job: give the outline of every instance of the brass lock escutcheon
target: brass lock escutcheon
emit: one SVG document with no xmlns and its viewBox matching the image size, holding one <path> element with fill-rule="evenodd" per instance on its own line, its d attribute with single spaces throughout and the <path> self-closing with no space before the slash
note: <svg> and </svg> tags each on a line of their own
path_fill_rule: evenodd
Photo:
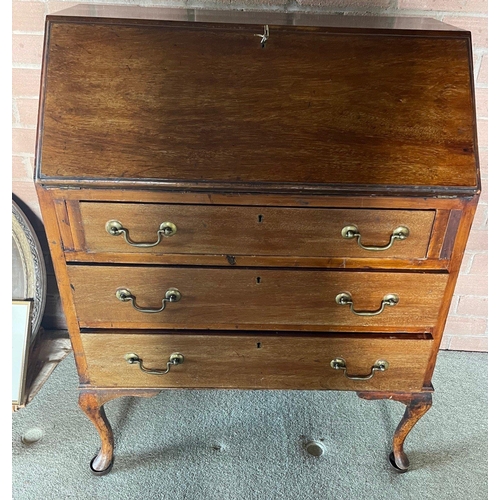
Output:
<svg viewBox="0 0 500 500">
<path fill-rule="evenodd" d="M 126 361 L 130 364 L 139 364 L 139 368 L 144 372 L 151 375 L 163 375 L 169 373 L 171 366 L 179 365 L 183 363 L 185 358 L 181 353 L 176 352 L 171 354 L 165 370 L 151 369 L 144 367 L 143 361 L 137 354 L 133 353 L 127 353 L 124 357 Z"/>
<path fill-rule="evenodd" d="M 370 251 L 383 251 L 389 249 L 393 246 L 394 242 L 398 240 L 404 240 L 409 237 L 410 231 L 406 226 L 400 226 L 393 230 L 393 232 L 387 245 L 383 246 L 373 246 L 363 245 L 361 242 L 361 234 L 359 231 L 357 226 L 353 225 L 349 225 L 342 228 L 341 234 L 344 239 L 356 239 L 358 244 L 362 249 Z"/>
<path fill-rule="evenodd" d="M 177 233 L 177 228 L 175 224 L 170 222 L 163 222 L 159 225 L 159 229 L 157 231 L 157 241 L 153 242 L 135 242 L 130 239 L 129 234 L 129 230 L 122 225 L 122 223 L 117 220 L 111 220 L 106 223 L 105 230 L 112 236 L 118 236 L 123 235 L 125 242 L 131 246 L 142 248 L 148 248 L 153 247 L 159 244 L 163 237 L 169 237 Z"/>
<path fill-rule="evenodd" d="M 116 290 L 116 295 L 117 299 L 123 302 L 127 302 L 130 301 L 135 309 L 142 313 L 159 313 L 165 310 L 167 303 L 172 302 L 178 302 L 181 300 L 182 296 L 180 292 L 177 288 L 171 288 L 167 290 L 163 299 L 161 308 L 157 309 L 153 309 L 141 307 L 137 305 L 136 301 L 136 297 L 126 288 Z"/>
<path fill-rule="evenodd" d="M 389 363 L 385 360 L 377 360 L 372 367 L 370 374 L 366 375 L 347 375 L 347 367 L 346 363 L 344 359 L 340 357 L 333 359 L 330 363 L 331 367 L 336 370 L 343 370 L 345 377 L 351 380 L 365 381 L 371 379 L 377 371 L 383 372 L 389 369 Z"/>
<path fill-rule="evenodd" d="M 348 292 L 342 292 L 337 295 L 335 300 L 337 304 L 342 306 L 347 305 L 350 307 L 352 313 L 359 316 L 373 316 L 381 314 L 386 306 L 392 307 L 397 305 L 399 303 L 399 299 L 398 295 L 393 293 L 387 294 L 382 299 L 380 308 L 375 311 L 363 311 L 355 310 L 353 300 L 351 294 Z"/>
</svg>

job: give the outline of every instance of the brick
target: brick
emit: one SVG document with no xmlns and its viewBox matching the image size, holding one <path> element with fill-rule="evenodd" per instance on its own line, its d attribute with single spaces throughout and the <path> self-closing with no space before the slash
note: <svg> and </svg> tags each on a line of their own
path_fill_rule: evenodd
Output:
<svg viewBox="0 0 500 500">
<path fill-rule="evenodd" d="M 440 346 L 439 350 L 448 350 L 451 338 L 450 336 L 444 335 L 443 336 Z"/>
<path fill-rule="evenodd" d="M 34 155 L 35 147 L 36 129 L 16 128 L 12 128 L 12 148 L 13 154 L 22 155 Z"/>
<path fill-rule="evenodd" d="M 39 224 L 42 219 L 35 188 L 34 181 L 12 181 L 12 194 L 27 207 L 26 214 L 30 221 L 32 221 L 33 226 Z"/>
<path fill-rule="evenodd" d="M 457 316 L 472 316 L 476 317 L 485 318 L 488 316 L 488 297 L 464 296 L 460 296 L 459 298 L 457 310 Z"/>
<path fill-rule="evenodd" d="M 20 122 L 19 112 L 17 106 L 17 104 L 15 100 L 13 100 L 12 103 L 12 124 L 15 125 L 19 124 Z"/>
<path fill-rule="evenodd" d="M 486 336 L 471 337 L 465 336 L 456 336 L 450 338 L 449 350 L 466 351 L 484 352 L 488 352 L 488 337 Z"/>
<path fill-rule="evenodd" d="M 476 211 L 472 227 L 473 230 L 487 230 L 488 224 L 488 206 L 485 204 L 479 204 Z"/>
<path fill-rule="evenodd" d="M 485 253 L 478 253 L 473 256 L 472 263 L 469 272 L 470 275 L 481 275 L 486 276 L 488 272 L 488 253 L 484 252 Z"/>
<path fill-rule="evenodd" d="M 484 54 L 481 59 L 481 61 L 478 75 L 477 82 L 479 84 L 487 84 L 488 82 L 488 55 Z"/>
<path fill-rule="evenodd" d="M 483 118 L 488 119 L 488 88 L 476 88 L 475 92 L 476 108 L 476 113 L 478 118 Z"/>
<path fill-rule="evenodd" d="M 487 318 L 466 317 L 450 315 L 447 321 L 444 334 L 452 336 L 478 336 L 485 335 L 487 331 Z"/>
<path fill-rule="evenodd" d="M 483 149 L 479 151 L 479 161 L 480 165 L 481 177 L 484 180 L 488 178 L 488 151 Z"/>
<path fill-rule="evenodd" d="M 455 295 L 452 297 L 451 306 L 450 304 L 449 314 L 456 314 L 456 312 L 458 305 L 460 297 L 461 296 Z"/>
<path fill-rule="evenodd" d="M 486 14 L 488 10 L 488 0 L 398 0 L 398 8 L 403 9 L 425 10 L 438 11 L 463 12 L 485 13 Z"/>
<path fill-rule="evenodd" d="M 47 4 L 47 14 L 52 14 L 57 12 L 71 7 L 78 4 L 78 2 L 71 2 L 55 1 L 49 0 Z M 101 2 L 104 3 L 110 3 L 108 2 Z M 85 2 L 81 2 L 79 3 L 83 3 Z M 138 5 L 140 4 L 139 2 Z"/>
<path fill-rule="evenodd" d="M 210 0 L 205 2 L 204 3 L 204 8 L 208 9 L 212 8 L 225 9 L 238 9 L 243 10 L 247 8 L 266 6 L 272 7 L 283 6 L 287 3 L 287 0 L 236 0 Z M 145 3 L 141 3 L 142 6 L 147 6 L 152 4 Z M 170 5 L 174 6 L 173 4 Z"/>
<path fill-rule="evenodd" d="M 455 290 L 455 295 L 472 295 L 481 296 L 485 297 L 488 296 L 488 274 L 463 274 L 459 276 Z"/>
<path fill-rule="evenodd" d="M 297 4 L 306 6 L 323 7 L 327 7 L 344 10 L 355 11 L 359 8 L 367 9 L 368 8 L 387 8 L 391 6 L 393 0 L 297 0 Z"/>
<path fill-rule="evenodd" d="M 479 147 L 488 147 L 488 120 L 486 119 L 478 119 L 477 121 L 478 137 L 478 141 Z"/>
<path fill-rule="evenodd" d="M 22 126 L 36 127 L 37 122 L 38 110 L 38 99 L 28 99 L 20 98 L 16 100 L 16 105 L 19 117 L 19 121 L 18 124 Z"/>
<path fill-rule="evenodd" d="M 41 66 L 43 49 L 43 42 L 44 38 L 43 35 L 19 34 L 13 34 L 12 39 L 12 51 L 13 63 L 18 64 L 37 64 Z"/>
<path fill-rule="evenodd" d="M 468 274 L 470 268 L 472 264 L 473 256 L 474 256 L 476 252 L 467 252 L 467 250 L 464 254 L 461 265 L 460 270 L 460 274 Z"/>
<path fill-rule="evenodd" d="M 488 48 L 488 17 L 472 17 L 468 16 L 452 17 L 444 16 L 443 22 L 466 30 L 472 32 L 472 43 L 474 48 Z"/>
<path fill-rule="evenodd" d="M 18 2 L 20 1 L 14 1 L 12 5 L 12 31 L 35 32 L 42 32 L 44 29 L 44 24 L 45 4 L 40 2 L 28 1 Z"/>
<path fill-rule="evenodd" d="M 38 98 L 39 95 L 41 70 L 33 69 L 12 68 L 12 94 L 13 98 L 20 97 Z"/>
<path fill-rule="evenodd" d="M 30 181 L 33 177 L 33 168 L 31 163 L 30 158 L 21 156 L 12 156 L 12 179 L 19 181 Z"/>
<path fill-rule="evenodd" d="M 482 177 L 481 184 L 481 192 L 479 200 L 479 204 L 487 204 L 488 200 L 488 186 L 489 184 L 487 179 L 483 178 Z"/>
<path fill-rule="evenodd" d="M 484 229 L 477 229 L 474 227 L 471 231 L 469 237 L 466 248 L 467 251 L 472 253 L 484 251 L 488 250 L 488 231 Z"/>
</svg>

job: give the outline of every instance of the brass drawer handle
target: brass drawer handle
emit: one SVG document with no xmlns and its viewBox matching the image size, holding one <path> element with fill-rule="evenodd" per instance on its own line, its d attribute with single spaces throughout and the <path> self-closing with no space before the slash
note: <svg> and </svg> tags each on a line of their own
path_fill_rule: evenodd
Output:
<svg viewBox="0 0 500 500">
<path fill-rule="evenodd" d="M 159 313 L 165 310 L 166 304 L 170 302 L 176 302 L 180 301 L 182 296 L 179 290 L 175 288 L 171 288 L 165 292 L 165 296 L 162 300 L 162 307 L 158 309 L 151 309 L 145 308 L 138 306 L 136 302 L 136 298 L 129 290 L 124 288 L 125 289 L 117 289 L 116 294 L 117 299 L 123 302 L 131 301 L 134 308 L 140 312 L 145 313 Z"/>
<path fill-rule="evenodd" d="M 336 370 L 343 370 L 345 377 L 351 380 L 367 380 L 371 379 L 374 375 L 377 370 L 381 372 L 386 371 L 389 367 L 389 363 L 384 360 L 377 360 L 374 364 L 371 369 L 371 373 L 365 376 L 352 376 L 347 374 L 347 366 L 345 360 L 342 358 L 334 358 L 330 363 L 331 367 Z"/>
<path fill-rule="evenodd" d="M 169 373 L 171 366 L 176 365 L 182 364 L 184 361 L 184 356 L 180 353 L 176 352 L 171 355 L 168 362 L 165 370 L 160 370 L 144 368 L 143 361 L 136 353 L 129 353 L 125 355 L 125 360 L 130 364 L 139 364 L 139 368 L 144 372 L 148 374 L 155 375 L 163 375 Z"/>
<path fill-rule="evenodd" d="M 388 249 L 392 247 L 393 243 L 397 240 L 403 240 L 409 237 L 410 232 L 408 228 L 404 226 L 400 226 L 395 229 L 394 230 L 391 236 L 388 244 L 384 246 L 369 246 L 361 244 L 361 235 L 356 225 L 350 225 L 343 228 L 341 232 L 343 239 L 351 239 L 356 238 L 358 244 L 362 249 L 370 251 L 383 251 Z"/>
<path fill-rule="evenodd" d="M 352 313 L 359 316 L 374 316 L 382 313 L 386 305 L 391 307 L 397 305 L 399 301 L 398 295 L 394 294 L 388 294 L 384 296 L 379 309 L 375 311 L 355 311 L 351 294 L 347 292 L 344 292 L 337 295 L 335 300 L 338 305 L 349 305 Z"/>
<path fill-rule="evenodd" d="M 146 248 L 153 247 L 159 244 L 162 238 L 172 236 L 178 231 L 176 225 L 170 222 L 163 222 L 161 223 L 157 232 L 157 241 L 153 243 L 141 243 L 130 240 L 129 235 L 129 231 L 118 220 L 111 220 L 106 223 L 105 229 L 106 228 L 107 233 L 113 236 L 118 236 L 123 235 L 125 242 L 133 247 Z"/>
</svg>

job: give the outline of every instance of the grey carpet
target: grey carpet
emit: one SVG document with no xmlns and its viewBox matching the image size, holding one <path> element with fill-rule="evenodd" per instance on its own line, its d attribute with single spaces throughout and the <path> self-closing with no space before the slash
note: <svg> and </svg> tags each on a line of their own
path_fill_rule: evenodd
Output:
<svg viewBox="0 0 500 500">
<path fill-rule="evenodd" d="M 411 461 L 411 470 L 405 474 L 394 472 L 387 462 L 392 436 L 405 408 L 396 401 L 363 401 L 353 393 L 338 392 L 177 390 L 164 392 L 152 399 L 124 398 L 108 402 L 105 409 L 116 434 L 115 463 L 110 475 L 99 477 L 90 474 L 89 463 L 99 445 L 97 431 L 77 406 L 77 377 L 72 354 L 63 360 L 31 403 L 13 415 L 12 490 L 14 499 L 65 499 L 272 500 L 276 499 L 305 500 L 328 499 L 345 500 L 398 499 L 487 500 L 487 354 L 441 351 L 433 381 L 435 388 L 434 405 L 408 436 L 405 447 Z M 309 439 L 322 440 L 327 450 L 321 457 L 310 456 L 303 449 Z M 42 440 L 30 445 L 22 444 L 22 436 L 36 427 L 44 432 Z"/>
</svg>

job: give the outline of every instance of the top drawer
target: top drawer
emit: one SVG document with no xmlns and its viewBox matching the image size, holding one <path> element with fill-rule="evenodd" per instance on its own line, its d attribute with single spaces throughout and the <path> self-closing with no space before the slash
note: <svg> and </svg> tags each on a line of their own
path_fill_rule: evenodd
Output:
<svg viewBox="0 0 500 500">
<path fill-rule="evenodd" d="M 433 210 L 395 210 L 288 208 L 194 205 L 80 202 L 81 225 L 83 229 L 82 250 L 89 253 L 143 253 L 159 255 L 167 254 L 293 256 L 299 257 L 408 258 L 425 259 L 435 214 Z"/>
</svg>

